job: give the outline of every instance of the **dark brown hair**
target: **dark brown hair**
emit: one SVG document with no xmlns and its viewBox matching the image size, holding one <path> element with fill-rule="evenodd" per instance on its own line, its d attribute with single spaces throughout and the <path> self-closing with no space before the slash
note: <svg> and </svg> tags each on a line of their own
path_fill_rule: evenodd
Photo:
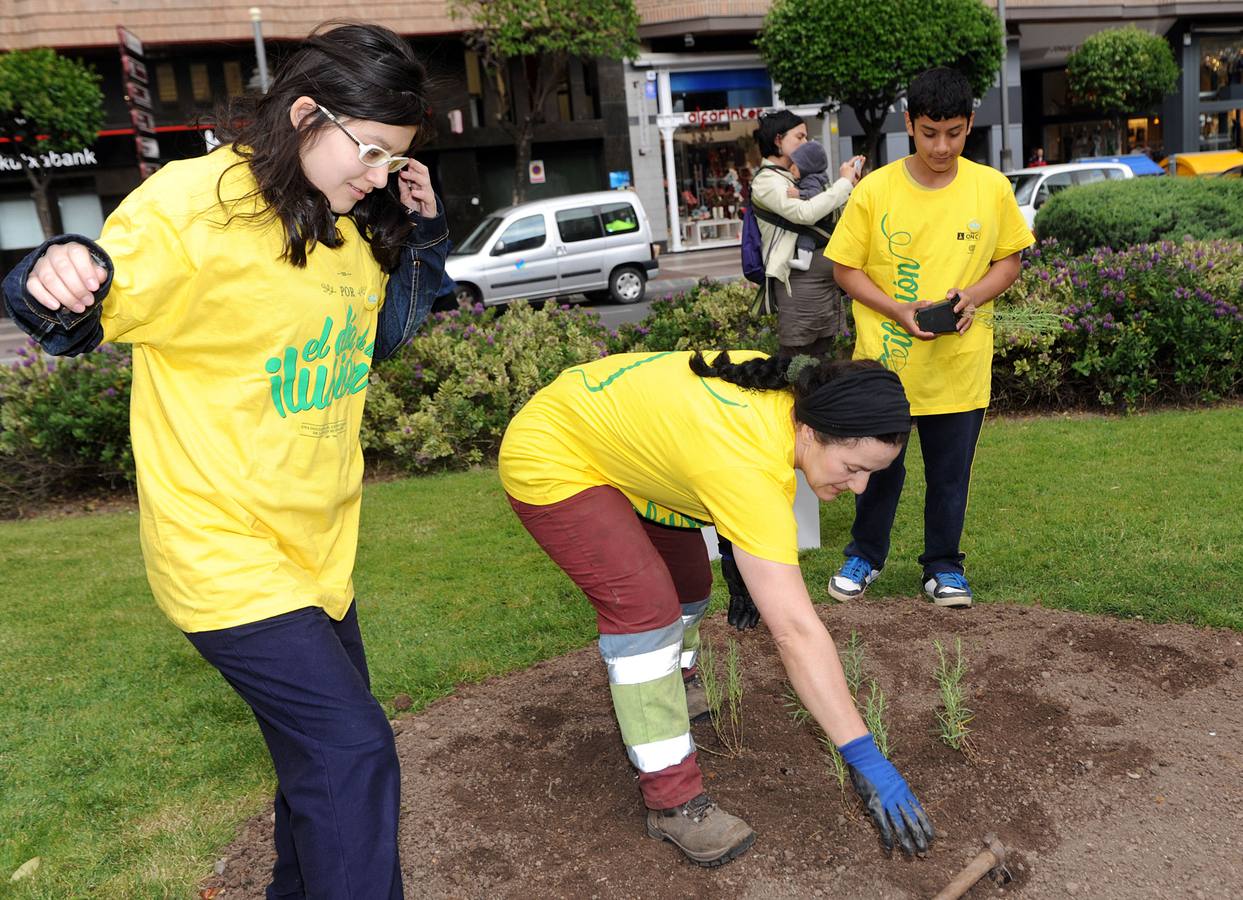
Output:
<svg viewBox="0 0 1243 900">
<path fill-rule="evenodd" d="M 330 23 L 317 29 L 278 67 L 267 95 L 241 97 L 219 118 L 222 142 L 229 142 L 250 167 L 258 188 L 242 200 L 255 200 L 256 212 L 240 212 L 244 204 L 230 205 L 229 217 L 267 222 L 278 218 L 286 234 L 283 258 L 298 268 L 306 266 L 307 256 L 318 242 L 330 247 L 340 246 L 343 240 L 327 198 L 310 183 L 303 172 L 300 153 L 323 129 L 336 127 L 318 110 L 308 115 L 296 129 L 290 121 L 290 108 L 299 97 L 309 96 L 340 117 L 416 127 L 416 146 L 429 139 L 431 124 L 427 94 L 427 72 L 406 41 L 392 31 L 379 25 Z M 369 245 L 375 259 L 386 272 L 395 269 L 413 224 L 396 194 L 396 176 L 390 176 L 388 189 L 371 191 L 348 213 Z M 217 185 L 217 197 L 221 198 L 223 175 Z"/>
</svg>

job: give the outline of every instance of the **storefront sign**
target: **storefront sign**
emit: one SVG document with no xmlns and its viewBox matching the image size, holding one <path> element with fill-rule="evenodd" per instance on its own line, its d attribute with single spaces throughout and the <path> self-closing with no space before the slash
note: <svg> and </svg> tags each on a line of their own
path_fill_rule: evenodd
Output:
<svg viewBox="0 0 1243 900">
<path fill-rule="evenodd" d="M 88 147 L 81 150 L 72 152 L 59 152 L 51 151 L 39 154 L 37 157 L 22 153 L 20 162 L 7 156 L 0 156 L 0 171 L 18 172 L 23 170 L 24 166 L 34 169 L 53 169 L 83 166 L 95 166 L 98 161 L 94 151 Z"/>
<path fill-rule="evenodd" d="M 725 124 L 730 122 L 755 120 L 765 113 L 766 109 L 762 107 L 754 107 L 750 108 L 738 107 L 730 109 L 710 110 L 695 110 L 686 114 L 688 124 L 701 127 L 708 125 Z"/>
</svg>

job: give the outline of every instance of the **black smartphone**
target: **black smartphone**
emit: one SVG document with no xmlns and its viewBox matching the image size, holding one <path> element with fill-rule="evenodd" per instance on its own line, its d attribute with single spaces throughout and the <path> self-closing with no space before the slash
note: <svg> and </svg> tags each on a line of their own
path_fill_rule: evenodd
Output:
<svg viewBox="0 0 1243 900">
<path fill-rule="evenodd" d="M 938 334 L 952 333 L 956 331 L 956 325 L 962 314 L 954 313 L 954 305 L 959 301 L 957 297 L 953 299 L 945 300 L 917 310 L 915 316 L 917 326 L 923 331 Z"/>
</svg>

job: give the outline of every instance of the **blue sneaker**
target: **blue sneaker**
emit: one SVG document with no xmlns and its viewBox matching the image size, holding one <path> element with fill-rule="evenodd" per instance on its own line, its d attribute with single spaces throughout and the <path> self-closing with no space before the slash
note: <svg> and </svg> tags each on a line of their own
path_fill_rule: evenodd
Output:
<svg viewBox="0 0 1243 900">
<path fill-rule="evenodd" d="M 860 597 L 880 573 L 879 569 L 873 567 L 869 561 L 861 557 L 852 556 L 847 558 L 842 566 L 830 580 L 828 586 L 828 593 L 836 600 L 844 602 Z"/>
<path fill-rule="evenodd" d="M 973 597 L 966 578 L 963 574 L 952 572 L 944 572 L 935 574 L 925 582 L 923 587 L 924 591 L 936 606 L 951 608 L 965 608 L 971 606 Z"/>
</svg>

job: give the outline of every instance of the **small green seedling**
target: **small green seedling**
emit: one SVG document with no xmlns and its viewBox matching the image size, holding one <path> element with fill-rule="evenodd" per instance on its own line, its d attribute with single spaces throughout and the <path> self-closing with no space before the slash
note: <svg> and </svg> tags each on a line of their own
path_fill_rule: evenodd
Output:
<svg viewBox="0 0 1243 900">
<path fill-rule="evenodd" d="M 883 691 L 874 679 L 869 679 L 870 690 L 863 709 L 863 717 L 866 725 L 872 734 L 878 749 L 886 758 L 890 757 L 891 746 L 886 719 L 888 710 L 886 698 Z"/>
<path fill-rule="evenodd" d="M 743 738 L 742 705 L 743 687 L 739 647 L 735 641 L 729 639 L 725 661 L 725 679 L 722 684 L 717 671 L 717 662 L 711 642 L 705 641 L 700 651 L 699 670 L 709 708 L 713 728 L 724 750 L 721 755 L 736 757 L 742 754 Z"/>
<path fill-rule="evenodd" d="M 852 630 L 848 639 L 840 653 L 840 658 L 850 693 L 857 703 L 859 692 L 864 676 L 863 668 L 864 654 L 862 639 L 857 631 Z"/>
<path fill-rule="evenodd" d="M 939 738 L 946 745 L 970 758 L 975 755 L 969 725 L 975 715 L 966 705 L 962 681 L 966 671 L 966 663 L 962 651 L 961 639 L 956 638 L 954 660 L 952 665 L 940 641 L 933 641 L 938 655 L 938 663 L 935 673 L 940 695 L 940 707 L 937 712 Z"/>
</svg>

